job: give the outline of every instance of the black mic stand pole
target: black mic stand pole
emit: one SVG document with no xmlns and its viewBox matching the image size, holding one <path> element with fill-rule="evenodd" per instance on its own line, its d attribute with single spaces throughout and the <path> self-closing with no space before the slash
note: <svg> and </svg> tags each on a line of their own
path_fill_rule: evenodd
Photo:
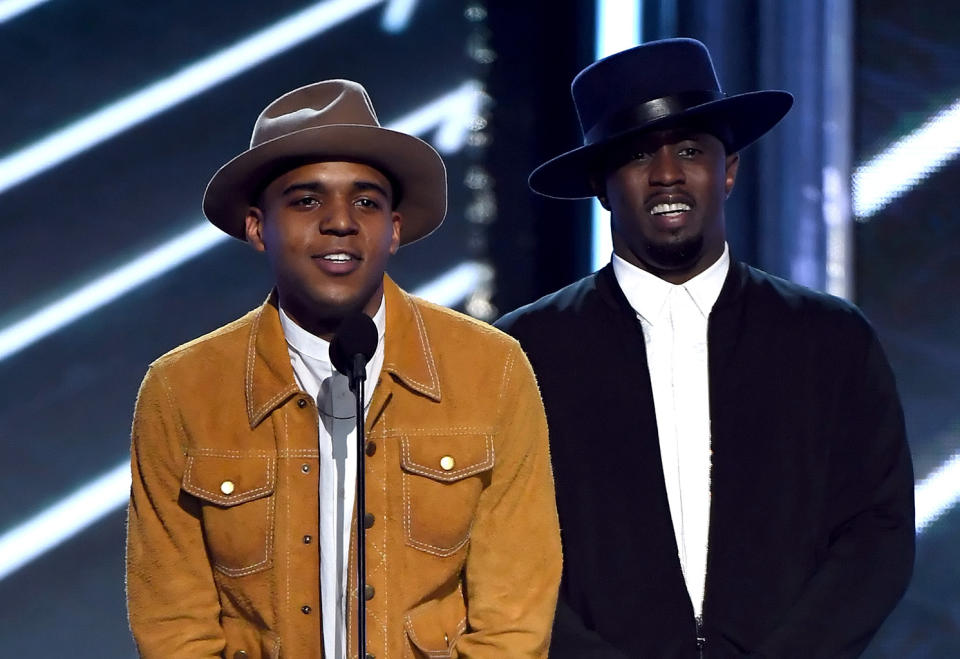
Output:
<svg viewBox="0 0 960 659">
<path fill-rule="evenodd" d="M 365 533 L 366 529 L 365 522 L 366 509 L 365 502 L 365 421 L 364 417 L 365 399 L 366 359 L 363 354 L 358 353 L 352 356 L 352 372 L 350 378 L 350 389 L 354 392 L 356 401 L 357 470 L 356 495 L 357 558 L 358 586 L 358 622 L 357 626 L 358 640 L 358 659 L 366 659 L 366 602 Z"/>
</svg>

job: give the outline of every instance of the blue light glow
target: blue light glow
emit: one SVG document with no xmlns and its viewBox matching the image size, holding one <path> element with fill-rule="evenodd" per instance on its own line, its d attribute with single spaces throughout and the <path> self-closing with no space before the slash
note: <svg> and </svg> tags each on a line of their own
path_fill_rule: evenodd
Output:
<svg viewBox="0 0 960 659">
<path fill-rule="evenodd" d="M 918 534 L 922 532 L 946 512 L 960 501 L 960 452 L 947 460 L 930 474 L 920 483 L 915 487 L 915 527 Z"/>
<path fill-rule="evenodd" d="M 95 310 L 107 304 L 133 289 L 165 273 L 211 248 L 229 237 L 208 223 L 203 223 L 137 257 L 120 267 L 98 278 L 0 331 L 0 361 Z"/>
<path fill-rule="evenodd" d="M 596 37 L 595 58 L 599 59 L 641 43 L 643 30 L 642 28 L 643 0 L 596 0 Z M 594 200 L 592 206 L 591 257 L 591 269 L 596 270 L 604 266 L 610 259 L 613 250 L 609 224 L 609 213 L 600 205 L 599 201 Z"/>
<path fill-rule="evenodd" d="M 911 189 L 960 153 L 960 98 L 925 122 L 920 128 L 898 140 L 883 151 L 856 169 L 853 175 L 853 208 L 858 221 L 866 221 L 892 201 Z"/>
<path fill-rule="evenodd" d="M 382 23 L 382 27 L 386 32 L 397 33 L 402 32 L 408 25 L 413 12 L 417 4 L 417 0 L 389 0 L 388 5 L 384 12 Z"/>
<path fill-rule="evenodd" d="M 290 16 L 224 49 L 62 128 L 0 160 L 0 193 L 152 117 L 220 83 L 345 21 L 368 8 L 381 4 L 385 0 L 326 0 Z"/>
<path fill-rule="evenodd" d="M 28 11 L 41 4 L 48 2 L 50 0 L 0 0 L 0 23 L 8 21 L 23 13 Z"/>
<path fill-rule="evenodd" d="M 436 129 L 432 143 L 439 152 L 449 154 L 460 150 L 465 144 L 470 128 L 476 120 L 484 98 L 484 94 L 481 84 L 474 80 L 468 80 L 449 93 L 392 122 L 386 127 L 405 133 L 424 136 Z"/>
<path fill-rule="evenodd" d="M 125 505 L 128 499 L 130 487 L 130 464 L 125 461 L 25 522 L 5 532 L 0 538 L 0 580 L 34 559 L 65 541 L 113 511 Z"/>
</svg>

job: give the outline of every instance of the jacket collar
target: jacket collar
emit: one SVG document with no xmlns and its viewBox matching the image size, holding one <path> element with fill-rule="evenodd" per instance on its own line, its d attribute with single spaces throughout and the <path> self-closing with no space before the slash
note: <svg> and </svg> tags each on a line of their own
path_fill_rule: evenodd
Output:
<svg viewBox="0 0 960 659">
<path fill-rule="evenodd" d="M 434 352 L 420 311 L 412 297 L 397 286 L 390 277 L 385 275 L 384 280 L 384 292 L 386 303 L 386 329 L 385 352 L 383 371 L 388 372 L 407 387 L 437 402 L 441 401 L 441 385 Z"/>
<path fill-rule="evenodd" d="M 275 289 L 254 315 L 249 337 L 245 373 L 245 391 L 248 420 L 251 428 L 255 427 L 275 409 L 300 390 L 296 383 L 279 315 L 277 294 Z"/>
<path fill-rule="evenodd" d="M 612 262 L 608 264 L 594 274 L 597 290 L 606 304 L 616 310 L 632 315 L 636 313 L 631 306 L 618 282 L 613 269 Z M 728 271 L 716 302 L 713 306 L 714 311 L 735 304 L 740 298 L 746 285 L 749 274 L 748 266 L 734 259 L 731 253 Z"/>
<path fill-rule="evenodd" d="M 254 315 L 249 337 L 245 375 L 245 391 L 248 420 L 251 428 L 255 427 L 275 409 L 301 390 L 296 384 L 279 315 L 277 296 L 275 289 Z M 390 373 L 407 387 L 439 402 L 441 398 L 441 387 L 433 349 L 422 317 L 412 298 L 385 275 L 384 288 L 386 311 L 385 353 L 383 371 Z"/>
</svg>

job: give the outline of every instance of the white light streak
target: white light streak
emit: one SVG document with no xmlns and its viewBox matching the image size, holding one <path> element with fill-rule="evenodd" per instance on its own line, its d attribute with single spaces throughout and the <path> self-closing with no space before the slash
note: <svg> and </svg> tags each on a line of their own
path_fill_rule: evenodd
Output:
<svg viewBox="0 0 960 659">
<path fill-rule="evenodd" d="M 397 33 L 402 32 L 408 25 L 412 14 L 417 4 L 417 0 L 390 0 L 384 12 L 382 23 L 382 27 L 386 32 Z"/>
<path fill-rule="evenodd" d="M 596 31 L 595 58 L 599 59 L 642 43 L 642 31 L 643 0 L 596 0 Z M 599 201 L 595 200 L 592 205 L 591 258 L 591 269 L 596 270 L 602 267 L 610 260 L 613 249 L 609 225 L 609 213 L 603 209 Z"/>
<path fill-rule="evenodd" d="M 960 453 L 956 453 L 930 474 L 920 483 L 915 487 L 915 510 L 916 516 L 915 523 L 916 533 L 921 533 L 955 505 L 960 499 Z"/>
<path fill-rule="evenodd" d="M 130 487 L 130 464 L 125 461 L 32 518 L 4 533 L 0 538 L 0 580 L 34 559 L 65 541 L 127 503 Z"/>
<path fill-rule="evenodd" d="M 426 135 L 432 130 L 437 129 L 432 142 L 439 152 L 449 154 L 457 151 L 463 147 L 470 129 L 477 117 L 484 97 L 483 89 L 480 83 L 474 80 L 468 80 L 453 91 L 390 124 L 391 129 L 415 135 Z"/>
<path fill-rule="evenodd" d="M 131 484 L 129 463 L 125 461 L 23 523 L 5 532 L 0 538 L 0 580 L 34 559 L 57 546 L 127 503 Z M 413 294 L 441 305 L 454 306 L 466 298 L 485 275 L 485 266 L 472 262 L 464 262 L 415 290 Z"/>
<path fill-rule="evenodd" d="M 10 20 L 21 14 L 26 12 L 41 4 L 48 2 L 50 0 L 0 0 L 0 23 Z"/>
<path fill-rule="evenodd" d="M 955 157 L 960 151 L 960 99 L 931 117 L 921 128 L 898 140 L 868 162 L 856 168 L 853 177 L 853 207 L 858 221 L 866 221 L 895 199 L 914 187 L 925 178 Z"/>
<path fill-rule="evenodd" d="M 0 330 L 0 361 L 80 318 L 107 304 L 133 289 L 167 272 L 228 239 L 227 235 L 203 220 L 191 229 L 93 281 L 55 302 Z M 392 129 L 414 134 L 427 132 L 437 127 L 437 141 L 445 139 L 448 152 L 456 151 L 464 145 L 467 130 L 462 130 L 465 108 L 480 96 L 479 83 L 468 81 L 455 90 L 388 125 Z"/>
<path fill-rule="evenodd" d="M 642 41 L 642 30 L 643 0 L 598 0 L 596 4 L 596 31 L 595 58 L 599 59 L 637 45 Z"/>
<path fill-rule="evenodd" d="M 0 162 L 0 193 L 194 96 L 228 79 L 341 23 L 384 0 L 326 0 L 290 16 L 222 50 L 105 107 L 3 158 Z"/>
<path fill-rule="evenodd" d="M 0 361 L 83 316 L 107 304 L 133 289 L 165 273 L 211 248 L 229 237 L 208 223 L 204 222 L 87 284 L 62 298 L 0 331 Z"/>
<path fill-rule="evenodd" d="M 443 306 L 454 306 L 467 298 L 484 279 L 488 267 L 475 262 L 464 262 L 415 290 L 414 295 Z"/>
</svg>

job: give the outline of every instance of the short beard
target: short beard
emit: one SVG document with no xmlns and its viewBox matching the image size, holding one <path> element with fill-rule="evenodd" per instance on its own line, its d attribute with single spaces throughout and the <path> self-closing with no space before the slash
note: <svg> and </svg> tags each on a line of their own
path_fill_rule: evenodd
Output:
<svg viewBox="0 0 960 659">
<path fill-rule="evenodd" d="M 685 240 L 666 243 L 648 243 L 646 251 L 649 264 L 655 268 L 664 271 L 673 271 L 687 269 L 695 265 L 702 253 L 704 238 L 701 233 Z"/>
</svg>

